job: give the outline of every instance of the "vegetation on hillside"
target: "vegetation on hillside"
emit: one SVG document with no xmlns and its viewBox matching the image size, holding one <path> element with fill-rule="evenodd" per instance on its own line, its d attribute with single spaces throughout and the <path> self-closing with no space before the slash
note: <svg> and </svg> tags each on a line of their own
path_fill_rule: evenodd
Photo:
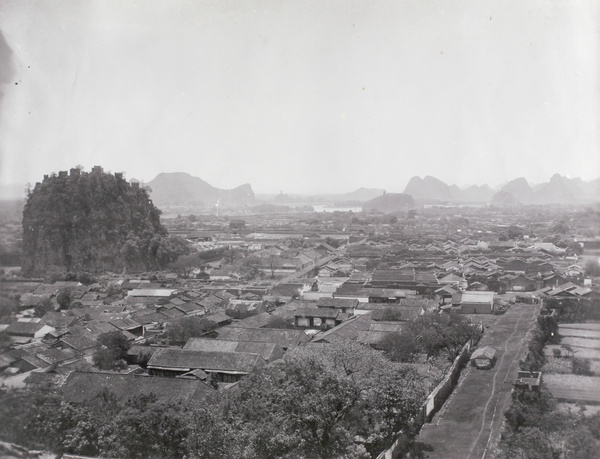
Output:
<svg viewBox="0 0 600 459">
<path fill-rule="evenodd" d="M 53 266 L 73 272 L 87 271 L 91 272 L 108 271 L 160 269 L 176 259 L 178 255 L 188 251 L 183 240 L 169 237 L 166 230 L 160 223 L 160 210 L 154 206 L 145 189 L 132 186 L 119 174 L 110 174 L 97 169 L 89 173 L 73 168 L 70 174 L 63 173 L 47 177 L 30 191 L 23 212 L 23 273 L 27 275 L 41 275 Z"/>
</svg>

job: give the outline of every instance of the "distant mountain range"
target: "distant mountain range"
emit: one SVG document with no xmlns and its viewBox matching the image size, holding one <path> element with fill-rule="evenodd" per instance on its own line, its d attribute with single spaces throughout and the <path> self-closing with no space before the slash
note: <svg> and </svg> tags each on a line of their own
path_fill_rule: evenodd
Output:
<svg viewBox="0 0 600 459">
<path fill-rule="evenodd" d="M 549 181 L 532 187 L 525 178 L 521 177 L 508 182 L 496 192 L 487 185 L 473 186 L 462 190 L 455 185 L 448 185 L 435 177 L 427 176 L 422 179 L 418 177 L 411 178 L 404 191 L 405 194 L 410 194 L 416 200 L 423 202 L 438 202 L 491 203 L 497 205 L 539 204 L 588 202 L 600 200 L 600 179 L 585 182 L 579 178 L 572 179 L 556 174 Z"/>
<path fill-rule="evenodd" d="M 255 200 L 255 196 L 250 184 L 245 184 L 233 189 L 220 189 L 213 186 L 199 178 L 183 172 L 178 172 L 174 173 L 160 173 L 152 181 L 146 184 L 152 189 L 150 196 L 154 204 L 160 206 L 213 206 L 218 203 L 221 205 L 241 205 L 254 204 Z"/>
<path fill-rule="evenodd" d="M 466 189 L 462 190 L 456 185 L 448 185 L 435 177 L 427 176 L 422 179 L 416 176 L 411 178 L 404 191 L 405 194 L 408 194 L 419 200 L 430 201 L 470 202 L 489 202 L 495 192 L 487 185 L 478 186 L 474 185 Z"/>
</svg>

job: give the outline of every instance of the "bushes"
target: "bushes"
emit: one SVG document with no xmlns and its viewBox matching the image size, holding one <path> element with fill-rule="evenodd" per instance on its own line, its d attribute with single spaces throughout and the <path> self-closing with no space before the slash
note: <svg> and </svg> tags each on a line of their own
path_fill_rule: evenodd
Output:
<svg viewBox="0 0 600 459">
<path fill-rule="evenodd" d="M 573 357 L 571 360 L 572 373 L 577 375 L 592 376 L 594 375 L 594 372 L 591 370 L 590 363 L 587 359 L 577 358 L 579 357 Z"/>
<path fill-rule="evenodd" d="M 513 394 L 511 406 L 505 413 L 506 424 L 495 457 L 499 459 L 529 458 L 537 458 L 541 459 L 562 457 L 566 458 L 589 459 L 596 458 L 598 449 L 600 445 L 600 415 L 586 416 L 579 412 L 560 410 L 549 393 L 543 389 L 539 392 L 533 392 L 526 390 L 516 390 Z"/>
<path fill-rule="evenodd" d="M 99 336 L 98 341 L 103 345 L 102 349 L 97 350 L 93 356 L 93 361 L 94 365 L 103 370 L 119 370 L 127 367 L 126 359 L 126 355 L 131 345 L 125 336 L 119 331 L 104 333 Z"/>
<path fill-rule="evenodd" d="M 35 449 L 48 449 L 59 454 L 66 453 L 91 456 L 141 458 L 177 458 L 187 456 L 188 408 L 178 403 L 159 402 L 154 396 L 139 396 L 121 403 L 108 391 L 100 392 L 95 398 L 80 405 L 67 404 L 50 386 L 37 389 L 24 391 L 0 393 L 0 419 L 12 419 L 10 423 L 0 423 L 0 437 L 4 440 L 13 442 Z"/>
<path fill-rule="evenodd" d="M 428 357 L 433 357 L 444 354 L 450 362 L 457 356 L 460 350 L 469 339 L 479 338 L 479 330 L 472 326 L 463 316 L 453 313 L 429 313 L 418 317 L 412 321 L 401 334 L 395 333 L 388 334 L 381 342 L 380 346 L 394 361 L 411 362 L 417 353 L 426 353 Z"/>
<path fill-rule="evenodd" d="M 547 328 L 545 331 L 539 320 L 538 321 L 532 333 L 531 339 L 529 343 L 528 351 L 525 359 L 520 362 L 520 369 L 526 371 L 540 371 L 546 360 L 543 350 L 550 334 Z"/>
</svg>

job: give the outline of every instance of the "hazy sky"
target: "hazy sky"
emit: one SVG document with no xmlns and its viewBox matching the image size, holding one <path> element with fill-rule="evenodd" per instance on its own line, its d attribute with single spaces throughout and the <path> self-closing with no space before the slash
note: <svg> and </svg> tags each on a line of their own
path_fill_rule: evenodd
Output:
<svg viewBox="0 0 600 459">
<path fill-rule="evenodd" d="M 600 2 L 596 0 L 466 0 L 254 1 L 0 0 L 0 165 L 0 180 L 3 184 L 41 181 L 43 174 L 81 165 L 88 169 L 97 164 L 110 171 L 125 171 L 126 177 L 149 181 L 160 172 L 186 171 L 224 189 L 250 182 L 256 192 L 346 192 L 365 185 L 400 193 L 412 175 L 433 175 L 452 185 L 497 184 L 523 175 L 533 183 L 547 181 L 555 172 L 588 180 L 600 176 Z"/>
</svg>

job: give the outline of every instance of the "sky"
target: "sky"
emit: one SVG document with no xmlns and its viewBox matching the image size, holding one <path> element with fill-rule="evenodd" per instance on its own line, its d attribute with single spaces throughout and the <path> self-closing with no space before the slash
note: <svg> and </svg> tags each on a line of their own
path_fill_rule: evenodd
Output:
<svg viewBox="0 0 600 459">
<path fill-rule="evenodd" d="M 80 0 L 0 0 L 0 185 L 35 183 L 46 174 L 81 165 L 87 170 L 96 165 L 148 182 L 161 172 L 187 172 L 223 189 L 250 183 L 256 193 L 339 193 L 367 187 L 401 193 L 411 177 L 431 175 L 457 186 L 488 183 L 493 186 L 524 175 L 532 184 L 547 181 L 554 173 L 591 180 L 600 177 L 600 3 L 596 0 L 311 0 Z"/>
</svg>

